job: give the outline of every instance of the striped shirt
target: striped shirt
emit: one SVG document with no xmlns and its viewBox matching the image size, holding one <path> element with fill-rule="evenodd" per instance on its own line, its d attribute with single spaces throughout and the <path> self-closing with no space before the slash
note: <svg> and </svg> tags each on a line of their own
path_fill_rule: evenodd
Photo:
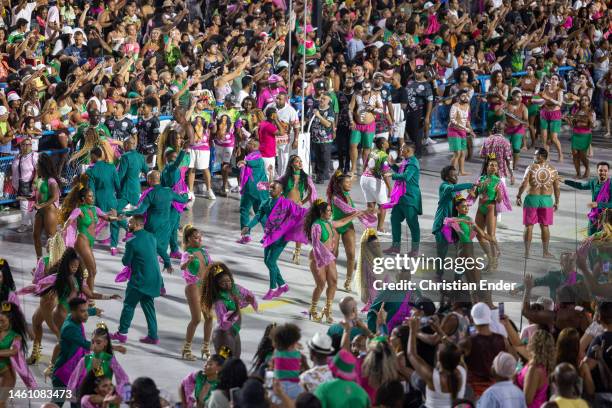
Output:
<svg viewBox="0 0 612 408">
<path fill-rule="evenodd" d="M 301 354 L 298 350 L 290 351 L 283 351 L 275 350 L 273 356 L 274 378 L 282 381 L 299 382 L 299 378 L 301 363 Z"/>
</svg>

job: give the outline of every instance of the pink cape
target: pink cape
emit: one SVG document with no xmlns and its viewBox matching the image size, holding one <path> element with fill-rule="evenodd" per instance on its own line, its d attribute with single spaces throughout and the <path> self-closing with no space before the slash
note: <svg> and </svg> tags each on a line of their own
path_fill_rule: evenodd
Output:
<svg viewBox="0 0 612 408">
<path fill-rule="evenodd" d="M 196 381 L 196 377 L 199 371 L 195 371 L 190 374 L 183 379 L 181 383 L 182 387 L 182 391 L 184 399 L 187 403 L 186 408 L 195 408 L 197 404 L 194 396 Z"/>
<path fill-rule="evenodd" d="M 455 218 L 450 218 L 446 217 L 444 221 L 444 224 L 441 230 L 442 234 L 449 243 L 453 243 L 457 241 L 453 235 L 453 231 L 460 233 L 462 232 L 459 222 L 467 222 L 466 220 Z M 472 229 L 470 233 L 470 238 L 472 239 L 476 236 L 476 232 Z"/>
<path fill-rule="evenodd" d="M 384 209 L 388 209 L 393 207 L 398 204 L 401 198 L 406 192 L 406 183 L 401 180 L 396 180 L 392 189 L 391 194 L 390 201 L 379 206 Z M 405 169 L 408 164 L 408 160 L 404 160 L 400 166 L 398 173 L 403 173 Z"/>
<path fill-rule="evenodd" d="M 304 219 L 308 210 L 288 199 L 283 197 L 279 197 L 267 220 L 264 230 L 263 246 L 267 247 L 280 239 L 307 244 L 308 240 L 304 231 Z"/>
<path fill-rule="evenodd" d="M 245 162 L 245 165 L 241 167 L 240 172 L 240 193 L 242 194 L 244 193 L 244 189 L 248 181 L 252 178 L 253 171 Z M 260 151 L 250 152 L 245 158 L 245 161 L 256 160 L 262 158 Z"/>
<path fill-rule="evenodd" d="M 84 379 L 87 373 L 84 358 L 81 358 L 75 368 L 66 384 L 66 388 L 72 391 L 76 395 L 79 390 Z M 110 361 L 110 366 L 114 379 L 116 389 L 121 390 L 124 388 L 125 384 L 129 383 L 129 377 L 113 355 Z"/>
<path fill-rule="evenodd" d="M 50 274 L 52 275 L 45 276 L 37 280 L 36 283 L 26 286 L 16 292 L 18 296 L 19 295 L 34 294 L 39 295 L 49 288 L 55 284 L 57 276 L 56 274 Z"/>
<path fill-rule="evenodd" d="M 311 228 L 312 250 L 315 261 L 316 267 L 320 269 L 332 263 L 336 258 L 332 252 L 321 241 L 322 229 L 320 225 L 315 223 Z"/>
<path fill-rule="evenodd" d="M 502 200 L 496 203 L 496 209 L 497 213 L 511 212 L 512 208 L 511 202 L 507 192 L 507 189 L 504 183 L 500 181 L 499 186 L 499 192 L 502 196 Z M 469 206 L 473 205 L 476 200 L 469 194 L 466 201 Z M 478 183 L 473 183 L 476 184 Z"/>
<path fill-rule="evenodd" d="M 185 182 L 185 178 L 186 172 L 190 169 L 187 167 L 180 167 L 180 177 L 177 183 L 173 186 L 172 190 L 178 194 L 185 194 L 189 192 L 188 186 Z M 172 205 L 180 214 L 184 211 L 188 204 L 189 203 L 180 203 L 173 200 Z"/>
<path fill-rule="evenodd" d="M 610 184 L 611 182 L 609 178 L 601 188 L 597 196 L 595 201 L 598 203 L 604 202 L 605 203 L 610 200 Z M 597 208 L 592 208 L 588 215 L 589 220 L 594 224 L 599 222 L 599 215 L 602 213 L 603 209 Z"/>
<path fill-rule="evenodd" d="M 68 225 L 65 230 L 65 234 L 64 239 L 66 247 L 74 247 L 77 237 L 78 233 L 76 224 L 77 222 L 77 218 L 83 214 L 80 208 L 75 208 L 71 213 L 67 221 Z M 107 226 L 107 222 L 99 218 L 98 222 L 95 228 L 95 236 Z M 95 207 L 96 213 L 98 217 L 107 215 L 103 212 L 97 207 Z"/>
<path fill-rule="evenodd" d="M 358 210 L 337 196 L 334 196 L 332 200 L 334 205 L 340 209 L 344 213 L 348 215 L 352 214 L 358 211 Z M 377 216 L 374 214 L 365 214 L 358 217 L 361 223 L 367 228 L 374 228 L 377 224 Z"/>
<path fill-rule="evenodd" d="M 38 387 L 37 383 L 33 375 L 29 369 L 26 363 L 24 355 L 21 348 L 21 342 L 16 339 L 12 341 L 11 347 L 17 349 L 17 352 L 14 356 L 10 357 L 10 363 L 12 367 L 22 380 L 28 389 L 33 389 Z"/>
</svg>

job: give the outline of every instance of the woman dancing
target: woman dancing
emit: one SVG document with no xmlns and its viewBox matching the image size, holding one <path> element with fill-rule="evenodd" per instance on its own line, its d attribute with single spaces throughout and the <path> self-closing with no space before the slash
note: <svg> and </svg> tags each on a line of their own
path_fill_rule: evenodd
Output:
<svg viewBox="0 0 612 408">
<path fill-rule="evenodd" d="M 185 251 L 182 256 L 181 263 L 181 268 L 185 282 L 185 294 L 189 307 L 191 315 L 191 319 L 187 326 L 184 345 L 182 351 L 182 359 L 191 361 L 195 361 L 196 357 L 191 353 L 191 345 L 196 329 L 201 322 L 202 314 L 204 315 L 204 339 L 201 351 L 202 358 L 211 356 L 209 346 L 213 325 L 213 320 L 209 309 L 203 309 L 201 301 L 203 293 L 203 287 L 207 279 L 206 273 L 208 267 L 211 262 L 209 254 L 203 245 L 203 239 L 201 231 L 191 225 L 186 225 L 183 229 L 183 244 Z"/>
<path fill-rule="evenodd" d="M 50 238 L 56 233 L 58 220 L 57 215 L 61 190 L 61 186 L 56 168 L 50 156 L 44 153 L 39 155 L 36 170 L 37 177 L 34 183 L 34 204 L 33 208 L 37 211 L 34 219 L 33 238 L 37 259 L 42 258 L 42 245 L 41 238 L 43 228 L 48 238 Z"/>
<path fill-rule="evenodd" d="M 202 294 L 202 305 L 205 310 L 214 310 L 217 318 L 217 326 L 213 332 L 212 339 L 215 349 L 215 353 L 219 354 L 224 346 L 229 348 L 233 357 L 240 358 L 241 348 L 240 332 L 242 320 L 241 309 L 250 304 L 257 311 L 257 302 L 252 292 L 239 285 L 235 284 L 232 273 L 224 263 L 215 262 L 208 266 L 205 276 L 206 280 Z"/>
<path fill-rule="evenodd" d="M 219 382 L 218 375 L 226 359 L 223 355 L 215 354 L 206 359 L 204 369 L 193 372 L 183 379 L 180 386 L 180 397 L 184 408 L 196 408 L 201 406 L 205 406 L 212 393 L 216 388 Z"/>
<path fill-rule="evenodd" d="M 313 248 L 310 253 L 310 269 L 313 275 L 315 282 L 308 318 L 320 322 L 325 315 L 327 323 L 332 323 L 332 305 L 337 286 L 337 278 L 336 259 L 335 254 L 338 241 L 338 234 L 336 229 L 345 226 L 355 218 L 364 214 L 364 211 L 356 211 L 340 220 L 332 221 L 332 207 L 322 199 L 316 199 L 306 216 L 304 223 L 304 232 L 312 244 Z M 326 286 L 326 304 L 321 314 L 317 311 L 318 301 Z"/>
<path fill-rule="evenodd" d="M 374 288 L 375 275 L 373 269 L 375 259 L 384 257 L 377 234 L 376 228 L 369 228 L 364 231 L 360 241 L 360 252 L 357 265 L 359 287 L 358 290 L 361 300 L 365 305 L 361 312 L 367 312 L 376 297 L 377 292 Z"/>
<path fill-rule="evenodd" d="M 19 299 L 15 293 L 15 289 L 16 289 L 10 266 L 6 259 L 0 258 L 0 302 L 9 302 L 19 306 Z"/>
<path fill-rule="evenodd" d="M 561 109 L 563 102 L 563 90 L 560 85 L 560 78 L 557 74 L 553 74 L 550 79 L 550 82 L 546 84 L 543 91 L 539 94 L 544 101 L 544 105 L 540 111 L 540 127 L 542 135 L 542 142 L 545 149 L 549 150 L 548 146 L 549 142 L 554 144 L 558 151 L 558 158 L 559 162 L 563 162 L 563 154 L 561 145 L 558 136 L 561 129 L 561 122 L 562 114 Z"/>
<path fill-rule="evenodd" d="M 291 155 L 289 159 L 288 164 L 284 174 L 280 177 L 278 181 L 281 185 L 283 190 L 283 196 L 302 206 L 308 203 L 312 204 L 317 198 L 316 188 L 311 178 L 303 169 L 303 164 L 301 158 L 297 155 Z M 298 266 L 301 252 L 301 243 L 296 242 L 296 246 L 293 252 L 292 262 Z"/>
<path fill-rule="evenodd" d="M 455 209 L 458 215 L 455 217 L 445 219 L 442 229 L 442 233 L 449 243 L 459 242 L 458 256 L 462 258 L 474 259 L 473 240 L 477 236 L 479 240 L 483 239 L 495 244 L 494 240 L 468 216 L 469 208 L 466 198 L 459 195 L 454 200 Z M 467 268 L 465 273 L 468 282 L 480 282 L 480 270 L 475 268 Z"/>
<path fill-rule="evenodd" d="M 113 163 L 115 158 L 115 151 L 112 145 L 109 141 L 103 134 L 92 127 L 89 127 L 84 134 L 84 141 L 82 146 L 78 151 L 73 154 L 68 163 L 75 163 L 84 167 L 90 164 L 89 154 L 93 148 L 100 147 L 103 152 L 102 160 L 103 160 L 109 163 Z"/>
<path fill-rule="evenodd" d="M 99 219 L 109 222 L 119 220 L 117 216 L 104 213 L 99 208 L 94 206 L 94 197 L 93 193 L 86 185 L 86 176 L 82 175 L 78 183 L 73 188 L 66 197 L 62 205 L 60 212 L 60 222 L 64 224 L 65 242 L 67 247 L 74 247 L 74 248 L 83 262 L 88 274 L 87 281 L 89 288 L 94 289 L 95 279 L 97 269 L 95 259 L 93 253 L 93 247 L 97 233 L 104 227 L 104 223 L 100 223 Z"/>
<path fill-rule="evenodd" d="M 479 237 L 479 241 L 483 249 L 488 256 L 489 260 L 489 271 L 495 271 L 497 266 L 499 251 L 496 240 L 496 232 L 497 214 L 503 212 L 511 211 L 511 204 L 504 184 L 499 175 L 499 164 L 494 154 L 490 154 L 485 159 L 480 177 L 476 185 L 475 189 L 470 192 L 469 203 L 478 197 L 479 199 L 477 213 L 475 219 L 476 225 L 481 229 L 486 231 L 488 236 L 492 238 L 492 246 L 481 237 Z"/>
<path fill-rule="evenodd" d="M 0 394 L 0 407 L 5 407 L 9 391 L 12 390 L 16 382 L 16 373 L 20 376 L 26 386 L 30 389 L 36 388 L 37 384 L 32 374 L 27 367 L 25 360 L 25 356 L 27 353 L 27 345 L 26 340 L 28 336 L 27 324 L 25 318 L 18 307 L 14 303 L 2 302 L 0 312 L 0 387 L 2 387 Z"/>
<path fill-rule="evenodd" d="M 75 395 L 81 387 L 87 375 L 93 372 L 96 377 L 104 377 L 112 380 L 115 376 L 116 389 L 123 390 L 125 385 L 129 383 L 129 377 L 116 359 L 113 353 L 114 349 L 123 353 L 126 351 L 125 347 L 120 345 L 116 346 L 112 345 L 108 329 L 105 323 L 101 322 L 96 325 L 96 328 L 93 333 L 91 344 L 91 352 L 80 359 L 71 375 L 67 385 L 67 389 L 72 390 Z"/>
<path fill-rule="evenodd" d="M 591 107 L 591 100 L 587 95 L 583 95 L 580 99 L 578 110 L 568 118 L 573 128 L 571 139 L 572 156 L 576 174 L 576 178 L 581 179 L 588 179 L 590 175 L 588 152 L 591 145 L 592 137 L 592 130 L 594 126 L 596 117 L 594 112 Z M 581 163 L 585 168 L 584 174 L 581 174 Z"/>
<path fill-rule="evenodd" d="M 229 192 L 229 181 L 228 181 L 231 170 L 231 164 L 230 164 L 236 141 L 236 134 L 235 129 L 238 129 L 240 120 L 233 126 L 230 116 L 223 114 L 217 120 L 217 122 L 213 130 L 214 139 L 216 147 L 216 160 L 221 163 L 222 181 L 222 194 L 226 196 Z"/>
<path fill-rule="evenodd" d="M 527 75 L 521 78 L 519 85 L 522 91 L 522 103 L 527 106 L 528 114 L 528 124 L 531 142 L 529 148 L 535 146 L 537 137 L 536 124 L 536 120 L 538 116 L 540 108 L 539 104 L 533 102 L 532 98 L 540 92 L 540 82 L 536 75 L 536 66 L 531 64 L 526 67 Z"/>
</svg>

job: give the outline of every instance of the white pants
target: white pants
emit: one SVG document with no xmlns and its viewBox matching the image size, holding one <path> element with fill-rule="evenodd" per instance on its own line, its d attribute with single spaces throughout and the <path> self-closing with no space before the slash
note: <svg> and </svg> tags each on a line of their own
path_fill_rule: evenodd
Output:
<svg viewBox="0 0 612 408">
<path fill-rule="evenodd" d="M 210 160 L 210 150 L 199 150 L 191 149 L 189 153 L 190 157 L 189 169 L 204 170 L 209 168 Z"/>
<path fill-rule="evenodd" d="M 29 211 L 29 201 L 25 200 L 21 200 L 19 203 L 20 205 L 21 219 L 21 223 L 22 225 L 26 225 L 28 226 L 33 225 L 33 219 L 35 212 L 33 211 Z"/>
<path fill-rule="evenodd" d="M 365 199 L 366 203 L 375 202 L 379 205 L 385 203 L 389 201 L 387 188 L 384 180 L 362 175 L 360 179 L 360 185 L 362 189 Z"/>
<path fill-rule="evenodd" d="M 288 164 L 291 148 L 291 144 L 290 143 L 283 145 L 277 145 L 276 149 L 277 157 L 276 155 L 277 173 L 278 175 L 282 175 L 285 171 Z"/>
</svg>

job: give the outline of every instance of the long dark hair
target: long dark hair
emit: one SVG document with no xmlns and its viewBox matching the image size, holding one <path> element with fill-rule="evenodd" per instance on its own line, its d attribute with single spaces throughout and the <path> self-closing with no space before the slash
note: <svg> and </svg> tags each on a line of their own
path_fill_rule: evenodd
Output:
<svg viewBox="0 0 612 408">
<path fill-rule="evenodd" d="M 161 408 L 160 393 L 154 381 L 148 377 L 138 377 L 132 384 L 132 406 L 143 408 Z"/>
<path fill-rule="evenodd" d="M 93 370 L 90 370 L 84 378 L 80 388 L 78 391 L 78 395 L 79 401 L 83 397 L 88 395 L 92 395 L 96 394 L 96 387 L 98 387 L 103 380 L 108 377 L 102 376 L 96 376 Z"/>
<path fill-rule="evenodd" d="M 2 274 L 2 284 L 0 288 L 0 301 L 8 301 L 8 296 L 11 291 L 15 291 L 16 287 L 15 284 L 8 261 L 6 259 L 0 258 L 0 270 Z"/>
<path fill-rule="evenodd" d="M 267 361 L 268 356 L 274 351 L 274 348 L 271 335 L 272 329 L 276 327 L 276 323 L 272 323 L 267 326 L 263 335 L 260 341 L 256 352 L 253 358 L 252 363 L 251 372 L 257 373 L 262 366 L 264 366 Z"/>
<path fill-rule="evenodd" d="M 93 333 L 92 338 L 95 337 L 103 337 L 107 340 L 107 345 L 104 351 L 105 352 L 111 355 L 113 355 L 112 341 L 110 337 L 110 334 L 108 328 L 105 323 L 101 322 L 96 325 L 96 328 Z"/>
<path fill-rule="evenodd" d="M 206 283 L 201 298 L 201 302 L 205 309 L 211 310 L 214 302 L 219 299 L 221 290 L 218 283 L 221 278 L 225 275 L 229 276 L 232 282 L 232 288 L 235 285 L 233 276 L 227 265 L 221 262 L 213 262 L 208 267 L 206 273 Z"/>
<path fill-rule="evenodd" d="M 348 202 L 348 199 L 345 197 L 342 185 L 343 180 L 348 177 L 350 177 L 339 169 L 334 172 L 331 178 L 327 188 L 327 200 L 331 203 L 334 196 L 336 196 L 343 200 L 343 201 Z"/>
<path fill-rule="evenodd" d="M 39 294 L 44 296 L 46 293 L 53 292 L 59 297 L 68 296 L 72 290 L 70 283 L 70 262 L 77 260 L 79 261 L 79 266 L 74 276 L 77 280 L 79 287 L 82 288 L 83 282 L 83 268 L 79 258 L 74 248 L 68 246 L 59 261 L 50 267 L 48 275 L 57 274 L 56 280 L 53 286 Z"/>
<path fill-rule="evenodd" d="M 29 333 L 26 320 L 18 305 L 8 302 L 2 302 L 0 312 L 8 318 L 11 330 L 21 337 L 21 347 L 22 351 L 26 356 L 27 352 L 27 340 L 29 337 Z"/>
<path fill-rule="evenodd" d="M 441 366 L 445 371 L 444 373 L 440 373 L 447 377 L 447 381 L 450 391 L 452 402 L 456 399 L 459 391 L 461 378 L 454 371 L 460 363 L 461 354 L 457 346 L 453 343 L 444 343 L 440 345 L 439 352 L 439 362 Z"/>
<path fill-rule="evenodd" d="M 217 389 L 223 391 L 227 395 L 231 388 L 242 387 L 248 376 L 246 367 L 242 360 L 236 358 L 232 358 L 226 361 L 219 373 L 219 381 Z"/>
<path fill-rule="evenodd" d="M 317 199 L 312 205 L 306 215 L 304 222 L 304 231 L 309 240 L 312 240 L 311 234 L 311 230 L 312 226 L 317 219 L 321 218 L 322 214 L 327 210 L 328 203 L 321 199 Z"/>
<path fill-rule="evenodd" d="M 58 173 L 57 168 L 51 157 L 47 153 L 43 153 L 39 155 L 37 163 L 38 176 L 42 178 L 47 179 L 53 178 L 60 186 L 60 182 Z"/>
<path fill-rule="evenodd" d="M 296 159 L 300 159 L 299 155 L 290 155 L 287 166 L 283 175 L 277 180 L 282 186 L 283 190 L 287 187 L 288 183 L 293 177 L 293 163 Z M 303 183 L 306 189 L 309 189 L 308 176 L 306 172 L 302 168 L 300 171 L 300 182 Z"/>
</svg>

